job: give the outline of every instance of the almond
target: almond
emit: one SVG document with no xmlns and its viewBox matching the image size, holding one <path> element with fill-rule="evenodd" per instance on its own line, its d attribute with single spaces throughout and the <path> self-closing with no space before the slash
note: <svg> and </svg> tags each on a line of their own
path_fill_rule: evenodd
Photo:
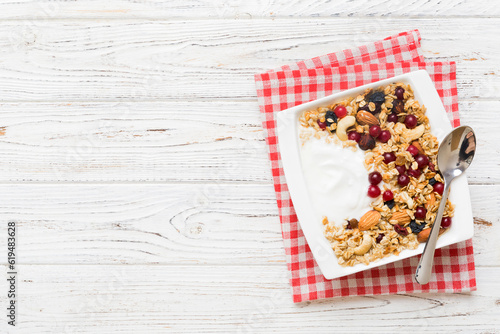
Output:
<svg viewBox="0 0 500 334">
<path fill-rule="evenodd" d="M 425 152 L 422 148 L 418 141 L 414 141 L 411 145 L 415 146 L 418 150 L 420 154 L 425 154 Z"/>
<path fill-rule="evenodd" d="M 432 229 L 430 228 L 429 228 L 422 230 L 417 236 L 417 240 L 421 243 L 425 242 L 428 240 L 430 233 Z M 441 228 L 439 232 L 439 235 L 443 234 L 446 230 L 447 229 Z"/>
<path fill-rule="evenodd" d="M 374 125 L 378 125 L 380 124 L 378 120 L 374 115 L 369 112 L 361 110 L 360 112 L 359 110 L 356 116 L 356 120 L 362 125 L 367 125 L 371 126 Z"/>
<path fill-rule="evenodd" d="M 392 224 L 394 220 L 395 221 L 394 224 L 397 222 L 397 224 L 402 225 L 404 225 L 411 222 L 411 217 L 404 211 L 399 211 L 394 213 L 393 214 L 390 220 L 390 221 Z"/>
<path fill-rule="evenodd" d="M 370 229 L 379 223 L 381 216 L 381 215 L 378 211 L 372 210 L 364 214 L 360 219 L 358 224 L 358 228 L 363 231 L 365 230 L 369 230 Z"/>
</svg>

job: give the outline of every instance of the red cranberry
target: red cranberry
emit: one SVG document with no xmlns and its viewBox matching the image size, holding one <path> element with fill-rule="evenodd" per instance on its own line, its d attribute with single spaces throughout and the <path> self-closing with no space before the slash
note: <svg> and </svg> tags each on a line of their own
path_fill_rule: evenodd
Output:
<svg viewBox="0 0 500 334">
<path fill-rule="evenodd" d="M 397 123 L 398 121 L 398 117 L 396 113 L 393 113 L 389 114 L 387 118 L 387 122 Z"/>
<path fill-rule="evenodd" d="M 380 243 L 384 237 L 385 235 L 382 233 L 378 235 L 376 239 L 376 243 Z"/>
<path fill-rule="evenodd" d="M 383 156 L 384 160 L 383 160 L 385 164 L 388 164 L 396 160 L 396 155 L 392 152 L 387 152 L 383 154 Z"/>
<path fill-rule="evenodd" d="M 434 191 L 441 195 L 443 195 L 444 189 L 444 184 L 440 182 L 436 182 L 433 186 Z"/>
<path fill-rule="evenodd" d="M 349 132 L 348 133 L 348 138 L 349 140 L 353 140 L 357 142 L 359 142 L 360 138 L 361 138 L 361 134 L 355 131 L 351 131 Z"/>
<path fill-rule="evenodd" d="M 378 171 L 374 171 L 374 172 L 369 173 L 369 183 L 372 185 L 377 185 L 382 181 L 382 177 L 380 173 Z"/>
<path fill-rule="evenodd" d="M 327 127 L 327 123 L 325 122 L 321 122 L 318 118 L 317 122 L 318 126 L 322 129 L 325 129 Z"/>
<path fill-rule="evenodd" d="M 382 130 L 378 138 L 379 141 L 383 143 L 387 143 L 391 138 L 391 134 L 390 131 L 386 130 Z"/>
<path fill-rule="evenodd" d="M 411 146 L 408 146 L 407 150 L 413 157 L 417 156 L 419 152 L 418 148 L 413 145 L 409 145 Z"/>
<path fill-rule="evenodd" d="M 429 163 L 429 159 L 426 155 L 422 154 L 418 154 L 415 158 L 415 160 L 417 163 L 419 168 L 422 169 L 426 167 Z"/>
<path fill-rule="evenodd" d="M 402 100 L 404 99 L 404 92 L 405 92 L 404 88 L 400 87 L 397 87 L 395 90 L 395 94 L 397 98 L 397 99 Z"/>
<path fill-rule="evenodd" d="M 404 236 L 408 235 L 408 231 L 405 227 L 398 225 L 400 224 L 395 224 L 394 226 L 394 230 L 399 234 Z"/>
<path fill-rule="evenodd" d="M 425 219 L 427 211 L 423 206 L 418 206 L 420 207 L 417 207 L 414 215 L 416 219 L 423 220 Z"/>
<path fill-rule="evenodd" d="M 443 217 L 441 223 L 441 227 L 444 228 L 449 228 L 451 226 L 452 222 L 452 218 L 450 217 Z"/>
<path fill-rule="evenodd" d="M 406 116 L 404 122 L 407 128 L 412 129 L 416 127 L 417 125 L 417 120 L 416 116 L 410 114 Z"/>
<path fill-rule="evenodd" d="M 433 172 L 437 171 L 435 169 L 435 168 L 434 164 L 431 162 L 429 162 L 429 169 Z"/>
<path fill-rule="evenodd" d="M 381 130 L 380 126 L 376 125 L 374 125 L 369 128 L 369 132 L 372 137 L 376 138 L 381 134 Z"/>
<path fill-rule="evenodd" d="M 418 179 L 420 176 L 421 175 L 421 171 L 417 169 L 418 170 L 411 169 L 410 168 L 407 172 L 408 175 Z"/>
<path fill-rule="evenodd" d="M 406 172 L 406 168 L 405 165 L 396 165 L 395 169 L 396 167 L 396 169 L 399 173 L 399 175 L 401 175 L 405 173 Z"/>
<path fill-rule="evenodd" d="M 347 110 L 344 106 L 340 105 L 339 104 L 336 108 L 335 106 L 334 112 L 338 118 L 342 118 L 346 116 L 347 114 Z"/>
<path fill-rule="evenodd" d="M 407 175 L 403 174 L 398 176 L 398 184 L 403 187 L 407 186 L 409 184 L 410 180 L 410 179 Z"/>
<path fill-rule="evenodd" d="M 385 202 L 390 201 L 394 199 L 394 195 L 392 191 L 390 190 L 386 190 L 385 192 L 384 190 L 383 197 L 383 201 Z"/>
<path fill-rule="evenodd" d="M 368 189 L 368 196 L 375 198 L 379 196 L 381 192 L 379 187 L 375 185 L 370 185 Z"/>
</svg>

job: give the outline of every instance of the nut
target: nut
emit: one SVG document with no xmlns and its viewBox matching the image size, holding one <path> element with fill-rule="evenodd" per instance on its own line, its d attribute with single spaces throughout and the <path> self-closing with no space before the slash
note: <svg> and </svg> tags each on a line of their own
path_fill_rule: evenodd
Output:
<svg viewBox="0 0 500 334">
<path fill-rule="evenodd" d="M 360 139 L 358 143 L 358 144 L 361 149 L 367 151 L 365 150 L 373 149 L 375 146 L 375 140 L 371 135 L 367 134 L 363 134 Z"/>
<path fill-rule="evenodd" d="M 425 152 L 421 146 L 418 141 L 415 141 L 410 144 L 417 148 L 420 154 L 425 154 Z"/>
<path fill-rule="evenodd" d="M 393 214 L 390 220 L 391 225 L 392 224 L 396 224 L 403 225 L 407 224 L 411 222 L 411 217 L 404 211 L 400 211 L 393 213 Z"/>
<path fill-rule="evenodd" d="M 395 100 L 393 101 L 393 105 L 392 112 L 393 112 L 397 114 L 404 113 L 404 102 L 401 100 Z"/>
<path fill-rule="evenodd" d="M 421 243 L 426 242 L 428 239 L 432 228 L 428 228 L 423 230 L 417 235 L 417 240 Z M 439 235 L 443 234 L 446 230 L 447 229 L 441 228 L 439 232 Z"/>
<path fill-rule="evenodd" d="M 381 215 L 378 211 L 372 210 L 364 214 L 360 219 L 358 224 L 358 228 L 363 231 L 368 230 L 378 224 L 380 220 L 381 216 Z"/>
<path fill-rule="evenodd" d="M 364 234 L 362 243 L 357 247 L 353 249 L 355 255 L 363 255 L 369 251 L 372 246 L 373 242 L 373 238 L 367 234 Z"/>
<path fill-rule="evenodd" d="M 357 115 L 356 116 L 356 120 L 362 125 L 367 125 L 371 126 L 374 125 L 378 125 L 380 124 L 377 118 L 372 114 L 368 112 L 364 111 L 358 111 Z"/>
<path fill-rule="evenodd" d="M 345 116 L 344 118 L 340 119 L 337 125 L 337 129 L 336 131 L 338 138 L 342 141 L 346 141 L 348 138 L 347 133 L 347 129 L 352 126 L 356 123 L 356 120 L 354 116 Z"/>
<path fill-rule="evenodd" d="M 425 126 L 422 124 L 410 130 L 406 130 L 403 137 L 406 138 L 407 142 L 411 142 L 416 140 L 422 136 L 425 130 Z"/>
</svg>

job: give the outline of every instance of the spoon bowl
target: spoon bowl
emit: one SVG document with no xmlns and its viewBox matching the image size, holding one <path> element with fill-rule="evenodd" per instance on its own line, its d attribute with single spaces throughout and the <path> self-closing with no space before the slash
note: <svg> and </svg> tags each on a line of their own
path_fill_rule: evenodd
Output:
<svg viewBox="0 0 500 334">
<path fill-rule="evenodd" d="M 476 148 L 476 140 L 474 132 L 469 126 L 462 126 L 454 129 L 444 138 L 439 147 L 437 159 L 438 166 L 444 180 L 444 189 L 442 197 L 431 232 L 417 267 L 415 275 L 415 280 L 420 284 L 427 284 L 431 277 L 434 254 L 441 224 L 441 222 L 449 192 L 451 182 L 457 177 L 463 174 L 470 165 L 473 159 Z"/>
</svg>

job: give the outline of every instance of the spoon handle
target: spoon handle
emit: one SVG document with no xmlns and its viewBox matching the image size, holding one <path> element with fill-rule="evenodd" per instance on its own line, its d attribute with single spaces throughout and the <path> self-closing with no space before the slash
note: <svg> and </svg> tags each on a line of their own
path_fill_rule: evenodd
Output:
<svg viewBox="0 0 500 334">
<path fill-rule="evenodd" d="M 445 182 L 445 185 L 442 198 L 439 206 L 433 226 L 416 270 L 415 275 L 415 279 L 418 283 L 423 285 L 428 283 L 430 279 L 432 271 L 434 256 L 435 249 L 438 237 L 441 224 L 442 217 L 445 209 L 449 191 L 449 186 L 450 182 Z"/>
</svg>

